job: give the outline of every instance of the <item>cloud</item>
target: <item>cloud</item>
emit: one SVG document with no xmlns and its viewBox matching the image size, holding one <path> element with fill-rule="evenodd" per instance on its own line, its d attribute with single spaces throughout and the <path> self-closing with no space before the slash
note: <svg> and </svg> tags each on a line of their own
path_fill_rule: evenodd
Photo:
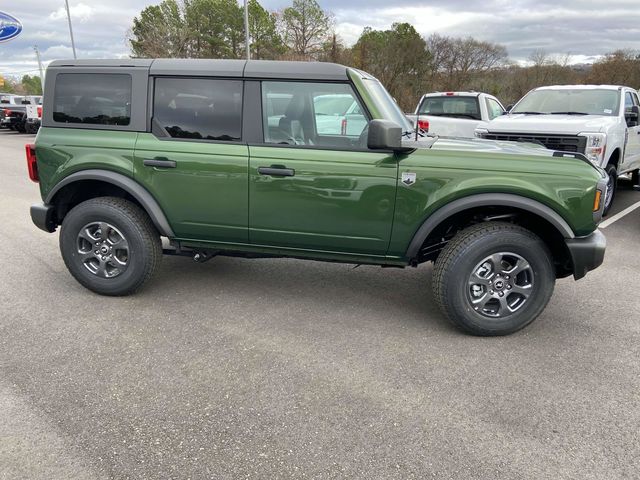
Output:
<svg viewBox="0 0 640 480">
<path fill-rule="evenodd" d="M 355 42 L 366 25 L 380 30 L 388 28 L 395 22 L 410 22 L 424 37 L 436 33 L 454 36 L 472 36 L 478 39 L 506 45 L 512 60 L 524 63 L 531 53 L 541 49 L 552 55 L 571 54 L 572 61 L 588 61 L 619 48 L 640 49 L 640 9 L 636 0 L 589 0 L 486 0 L 482 2 L 467 0 L 415 0 L 411 1 L 367 0 L 318 0 L 322 8 L 335 13 L 336 29 L 347 45 Z M 2 9 L 20 19 L 24 25 L 23 33 L 15 39 L 0 46 L 0 73 L 22 72 L 30 69 L 38 71 L 33 46 L 38 45 L 45 63 L 54 59 L 72 56 L 63 0 L 21 0 L 17 2 L 2 2 Z M 146 6 L 160 3 L 161 0 L 69 0 L 78 55 L 87 58 L 115 58 L 128 56 L 130 50 L 126 41 L 126 35 L 134 17 Z M 262 5 L 269 9 L 278 10 L 291 4 L 291 0 L 261 0 Z"/>
<path fill-rule="evenodd" d="M 87 5 L 81 3 L 76 5 L 69 7 L 72 19 L 82 22 L 89 20 L 93 15 L 95 13 L 95 9 Z M 49 19 L 54 21 L 63 19 L 67 21 L 67 13 L 65 7 L 60 7 L 49 15 Z"/>
</svg>

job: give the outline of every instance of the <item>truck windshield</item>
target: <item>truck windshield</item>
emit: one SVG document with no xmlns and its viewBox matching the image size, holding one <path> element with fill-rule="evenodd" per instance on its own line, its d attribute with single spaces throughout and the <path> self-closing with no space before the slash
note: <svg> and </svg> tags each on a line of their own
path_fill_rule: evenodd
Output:
<svg viewBox="0 0 640 480">
<path fill-rule="evenodd" d="M 414 130 L 414 127 L 401 110 L 391 96 L 378 80 L 367 78 L 363 78 L 363 84 L 375 103 L 384 119 L 392 121 L 398 124 L 402 128 L 403 132 L 410 132 Z"/>
<path fill-rule="evenodd" d="M 544 89 L 530 92 L 512 109 L 510 113 L 564 114 L 614 116 L 618 115 L 620 99 L 618 90 L 606 89 Z"/>
</svg>

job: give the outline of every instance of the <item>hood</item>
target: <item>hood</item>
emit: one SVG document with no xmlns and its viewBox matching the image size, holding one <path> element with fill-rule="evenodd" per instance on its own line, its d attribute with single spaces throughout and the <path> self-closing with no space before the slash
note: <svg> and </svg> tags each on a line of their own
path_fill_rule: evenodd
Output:
<svg viewBox="0 0 640 480">
<path fill-rule="evenodd" d="M 600 132 L 609 125 L 614 124 L 618 121 L 618 117 L 594 115 L 545 115 L 517 114 L 509 114 L 497 118 L 491 121 L 486 127 L 489 132 L 504 132 L 558 134 L 569 134 L 574 135 L 584 131 L 595 132 Z"/>
<path fill-rule="evenodd" d="M 444 138 L 440 137 L 435 139 L 430 148 L 434 150 L 450 150 L 471 152 L 484 153 L 494 153 L 525 155 L 536 155 L 549 157 L 553 156 L 554 152 L 538 144 L 523 142 L 512 142 L 487 140 L 475 138 L 471 139 L 465 138 Z M 429 147 L 429 145 L 421 145 L 417 148 L 425 147 Z"/>
</svg>

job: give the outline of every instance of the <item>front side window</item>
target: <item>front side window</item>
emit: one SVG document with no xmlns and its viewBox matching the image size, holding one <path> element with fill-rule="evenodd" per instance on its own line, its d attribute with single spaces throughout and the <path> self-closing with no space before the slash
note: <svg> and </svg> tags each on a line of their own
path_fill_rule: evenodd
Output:
<svg viewBox="0 0 640 480">
<path fill-rule="evenodd" d="M 157 78 L 155 82 L 154 105 L 153 117 L 166 131 L 173 138 L 185 139 L 219 141 L 237 141 L 241 140 L 242 118 L 242 81 L 238 80 L 187 78 Z"/>
<path fill-rule="evenodd" d="M 501 105 L 495 100 L 491 98 L 487 98 L 487 107 L 489 118 L 489 120 L 493 120 L 493 119 L 503 115 L 504 111 Z"/>
<path fill-rule="evenodd" d="M 263 122 L 265 143 L 346 148 L 360 148 L 362 141 L 361 136 L 368 122 L 361 104 L 348 83 L 274 82 L 262 82 Z"/>
<path fill-rule="evenodd" d="M 129 125 L 131 118 L 131 76 L 127 74 L 90 74 L 70 73 L 70 74 L 57 74 L 54 95 L 53 121 L 60 123 L 67 123 L 113 125 L 124 126 Z"/>
<path fill-rule="evenodd" d="M 453 95 L 443 96 L 426 97 L 419 108 L 419 113 L 427 115 L 480 120 L 481 118 L 478 101 L 477 97 L 468 97 Z"/>
<path fill-rule="evenodd" d="M 625 99 L 625 109 L 629 109 L 633 106 L 638 104 L 637 98 L 635 96 L 632 92 L 626 92 Z"/>
</svg>

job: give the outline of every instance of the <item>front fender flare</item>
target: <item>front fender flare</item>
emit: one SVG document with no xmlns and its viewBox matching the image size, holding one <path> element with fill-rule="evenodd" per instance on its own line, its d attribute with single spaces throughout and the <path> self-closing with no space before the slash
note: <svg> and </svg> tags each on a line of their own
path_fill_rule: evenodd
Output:
<svg viewBox="0 0 640 480">
<path fill-rule="evenodd" d="M 91 169 L 74 173 L 66 177 L 54 186 L 48 194 L 45 200 L 45 204 L 50 204 L 56 195 L 62 188 L 78 181 L 91 180 L 102 181 L 116 186 L 124 190 L 137 200 L 150 217 L 156 227 L 161 235 L 171 238 L 176 237 L 162 209 L 153 196 L 141 185 L 131 178 L 119 173 L 105 170 Z"/>
<path fill-rule="evenodd" d="M 415 233 L 407 251 L 407 258 L 411 260 L 417 258 L 420 248 L 431 232 L 442 222 L 454 214 L 473 208 L 484 206 L 504 206 L 522 209 L 538 216 L 546 220 L 557 229 L 562 236 L 567 239 L 572 239 L 576 236 L 568 223 L 556 212 L 548 206 L 529 198 L 511 194 L 487 193 L 489 194 L 479 194 L 461 198 L 441 207 L 429 216 Z"/>
</svg>

